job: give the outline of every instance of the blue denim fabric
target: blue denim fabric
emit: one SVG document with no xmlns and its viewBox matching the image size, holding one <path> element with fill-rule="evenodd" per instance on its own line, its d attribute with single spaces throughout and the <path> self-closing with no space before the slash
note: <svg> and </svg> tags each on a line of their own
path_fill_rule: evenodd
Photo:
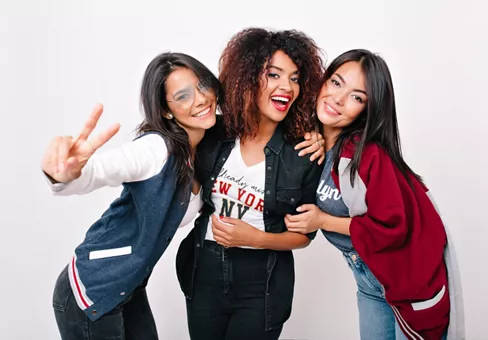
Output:
<svg viewBox="0 0 488 340">
<path fill-rule="evenodd" d="M 352 271 L 358 287 L 357 296 L 357 303 L 359 312 L 360 334 L 361 340 L 408 340 L 401 330 L 399 325 L 395 318 L 392 310 L 388 303 L 386 302 L 383 287 L 374 276 L 369 269 L 356 252 L 346 252 L 342 254 Z"/>
<path fill-rule="evenodd" d="M 121 303 L 151 274 L 152 270 L 170 243 L 187 209 L 190 196 L 190 185 L 177 185 L 177 173 L 174 169 L 175 157 L 170 153 L 162 170 L 156 175 L 143 181 L 124 183 L 122 193 L 89 229 L 82 243 L 76 247 L 69 273 L 71 285 L 80 309 L 93 321 L 110 312 Z M 91 254 L 95 252 L 115 249 L 126 249 L 124 254 L 92 258 Z"/>
</svg>

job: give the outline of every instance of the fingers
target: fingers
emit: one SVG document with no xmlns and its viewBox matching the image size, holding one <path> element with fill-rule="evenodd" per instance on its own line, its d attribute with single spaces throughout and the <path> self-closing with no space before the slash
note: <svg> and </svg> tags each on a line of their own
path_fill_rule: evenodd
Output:
<svg viewBox="0 0 488 340">
<path fill-rule="evenodd" d="M 226 247 L 229 247 L 231 243 L 230 241 L 230 237 L 226 232 L 221 230 L 217 227 L 216 228 L 216 224 L 212 223 L 212 227 L 213 237 L 214 239 L 217 243 Z"/>
<path fill-rule="evenodd" d="M 295 150 L 299 150 L 309 146 L 313 144 L 314 142 L 310 140 L 306 140 L 302 142 L 301 142 L 294 147 Z"/>
<path fill-rule="evenodd" d="M 224 224 L 236 225 L 240 220 L 230 217 L 221 216 L 220 219 Z"/>
<path fill-rule="evenodd" d="M 320 165 L 324 162 L 325 158 L 325 151 L 320 157 L 318 161 L 318 165 Z"/>
<path fill-rule="evenodd" d="M 324 142 L 322 135 L 319 133 L 314 131 L 310 133 L 305 133 L 310 137 L 302 142 L 296 145 L 294 149 L 297 150 L 302 149 L 298 155 L 301 156 L 308 154 L 313 154 L 310 159 L 312 161 L 320 157 L 324 154 L 323 148 Z"/>
<path fill-rule="evenodd" d="M 299 150 L 309 146 L 313 145 L 313 143 L 317 141 L 317 133 L 313 131 L 314 132 L 306 132 L 304 136 L 305 141 L 302 142 L 296 145 L 294 149 L 297 150 Z"/>
<path fill-rule="evenodd" d="M 308 233 L 307 228 L 307 224 L 302 221 L 296 222 L 292 222 L 286 219 L 285 220 L 285 224 L 288 231 L 293 232 L 305 234 Z"/>
<path fill-rule="evenodd" d="M 287 223 L 286 224 L 287 230 L 293 232 L 306 233 L 305 230 L 305 226 L 301 223 L 303 222 L 289 222 Z"/>
<path fill-rule="evenodd" d="M 69 157 L 66 161 L 64 166 L 65 168 L 65 172 L 72 172 L 76 173 L 81 172 L 79 159 L 75 157 Z"/>
<path fill-rule="evenodd" d="M 114 124 L 111 126 L 105 131 L 101 133 L 96 137 L 91 140 L 90 143 L 92 146 L 94 151 L 98 149 L 111 139 L 120 129 L 120 124 L 116 123 L 118 124 Z"/>
<path fill-rule="evenodd" d="M 313 204 L 304 204 L 300 206 L 296 209 L 299 212 L 304 212 L 309 211 L 315 208 L 316 206 Z M 303 216 L 303 214 L 299 214 L 301 215 L 294 215 L 297 216 Z"/>
<path fill-rule="evenodd" d="M 310 132 L 311 138 L 311 140 L 315 142 L 319 140 L 318 135 L 321 135 L 317 132 L 315 131 L 311 131 L 313 132 Z"/>
<path fill-rule="evenodd" d="M 97 104 L 92 111 L 83 128 L 80 134 L 77 139 L 78 140 L 87 140 L 89 136 L 92 132 L 96 126 L 98 121 L 102 114 L 103 110 L 103 105 L 101 104 Z"/>
<path fill-rule="evenodd" d="M 212 228 L 216 229 L 218 233 L 224 233 L 221 235 L 227 235 L 231 229 L 229 229 L 230 227 L 220 221 L 219 220 L 215 215 L 212 215 Z"/>
<path fill-rule="evenodd" d="M 229 247 L 230 245 L 230 243 L 225 240 L 225 239 L 214 235 L 214 240 L 219 244 L 225 247 Z"/>
<path fill-rule="evenodd" d="M 302 214 L 292 215 L 288 214 L 287 216 L 286 214 L 286 219 L 292 223 L 305 221 L 307 218 L 307 216 L 303 216 L 306 214 Z"/>
<path fill-rule="evenodd" d="M 64 137 L 63 136 L 61 144 L 60 142 L 58 146 L 57 159 L 57 172 L 64 172 L 65 170 L 65 163 L 68 159 L 71 147 L 72 147 L 72 137 Z"/>
<path fill-rule="evenodd" d="M 52 142 L 48 152 L 50 153 L 50 175 L 54 175 L 54 174 L 58 173 L 58 151 L 59 145 L 62 141 L 62 137 L 56 137 Z"/>
<path fill-rule="evenodd" d="M 67 160 L 72 144 L 73 138 L 69 136 L 63 137 L 58 136 L 53 139 L 50 144 L 44 155 L 42 163 L 42 169 L 51 176 L 61 171 L 64 171 L 63 166 L 64 162 Z"/>
<path fill-rule="evenodd" d="M 325 151 L 320 141 L 319 141 L 315 144 L 318 145 L 318 148 L 311 157 L 310 160 L 310 161 L 314 161 L 315 159 L 319 158 L 319 159 L 325 155 Z"/>
<path fill-rule="evenodd" d="M 227 233 L 225 231 L 221 230 L 214 224 L 212 224 L 212 231 L 214 236 L 218 236 L 222 238 L 227 239 Z"/>
<path fill-rule="evenodd" d="M 312 162 L 315 158 L 314 157 L 316 152 L 321 148 L 319 144 L 317 142 L 313 142 L 311 145 L 304 149 L 303 149 L 299 152 L 299 156 L 303 156 L 305 155 L 315 153 L 311 156 L 311 160 Z"/>
</svg>

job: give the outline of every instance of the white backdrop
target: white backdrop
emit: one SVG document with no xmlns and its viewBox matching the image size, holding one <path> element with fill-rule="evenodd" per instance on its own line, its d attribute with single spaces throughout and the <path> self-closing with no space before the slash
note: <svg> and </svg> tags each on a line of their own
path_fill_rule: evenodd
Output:
<svg viewBox="0 0 488 340">
<path fill-rule="evenodd" d="M 228 39 L 239 30 L 253 25 L 279 29 L 294 28 L 307 32 L 327 53 L 329 61 L 348 48 L 366 48 L 379 52 L 386 58 L 393 75 L 405 157 L 411 166 L 424 177 L 431 188 L 456 242 L 464 284 L 468 339 L 487 339 L 486 329 L 488 272 L 484 262 L 488 229 L 485 222 L 488 182 L 485 174 L 488 125 L 486 94 L 488 47 L 487 41 L 486 4 L 472 0 L 391 1 L 383 0 L 320 1 L 313 5 L 311 1 L 263 1 L 249 0 L 240 2 L 194 1 L 47 0 L 0 1 L 0 46 L 1 178 L 4 195 L 0 196 L 1 227 L 0 272 L 0 339 L 59 339 L 51 306 L 51 295 L 55 280 L 88 227 L 118 194 L 121 189 L 103 189 L 91 195 L 65 198 L 51 196 L 41 176 L 39 165 L 45 147 L 55 134 L 76 134 L 95 103 L 104 102 L 106 110 L 100 124 L 105 127 L 114 122 L 122 123 L 122 130 L 107 147 L 115 146 L 129 139 L 140 118 L 138 103 L 139 86 L 145 67 L 156 54 L 169 50 L 192 54 L 217 73 L 217 60 Z M 297 283 L 293 313 L 282 334 L 282 339 L 358 339 L 354 281 L 339 253 L 319 235 L 309 248 L 296 252 Z M 176 280 L 174 261 L 176 248 L 188 229 L 180 231 L 154 272 L 149 285 L 149 293 L 161 339 L 188 339 L 184 301 Z"/>
</svg>

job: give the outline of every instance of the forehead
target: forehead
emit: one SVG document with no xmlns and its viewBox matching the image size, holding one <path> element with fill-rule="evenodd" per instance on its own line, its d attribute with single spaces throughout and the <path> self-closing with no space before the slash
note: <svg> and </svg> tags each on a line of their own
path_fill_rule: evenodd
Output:
<svg viewBox="0 0 488 340">
<path fill-rule="evenodd" d="M 352 61 L 351 62 L 347 62 L 340 66 L 335 72 L 335 73 L 340 75 L 348 85 L 355 88 L 365 90 L 365 78 L 364 73 L 361 66 L 358 62 Z"/>
<path fill-rule="evenodd" d="M 298 70 L 297 66 L 289 56 L 284 52 L 280 50 L 274 53 L 271 58 L 268 64 L 268 66 L 272 65 L 280 68 L 287 71 L 291 71 L 294 72 Z"/>
<path fill-rule="evenodd" d="M 169 94 L 177 91 L 188 86 L 196 85 L 199 81 L 196 75 L 189 69 L 185 67 L 178 67 L 171 72 L 167 79 L 165 83 L 166 90 Z"/>
</svg>

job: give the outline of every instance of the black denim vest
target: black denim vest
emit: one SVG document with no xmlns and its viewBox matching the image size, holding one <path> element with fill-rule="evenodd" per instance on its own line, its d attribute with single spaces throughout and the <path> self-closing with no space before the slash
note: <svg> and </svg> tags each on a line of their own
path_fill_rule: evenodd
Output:
<svg viewBox="0 0 488 340">
<path fill-rule="evenodd" d="M 284 220 L 285 214 L 296 214 L 296 208 L 303 204 L 315 203 L 315 194 L 321 173 L 321 167 L 314 162 L 310 162 L 307 156 L 299 157 L 293 145 L 285 140 L 281 126 L 279 126 L 264 149 L 266 174 L 263 212 L 264 216 L 265 232 L 280 233 L 286 231 Z M 199 146 L 196 168 L 196 174 L 202 185 L 202 197 L 204 204 L 201 214 L 195 221 L 195 227 L 181 244 L 178 251 L 176 262 L 178 278 L 181 288 L 188 299 L 192 299 L 194 277 L 200 253 L 204 243 L 209 217 L 215 210 L 211 195 L 214 183 L 235 144 L 235 140 L 224 139 L 225 132 L 219 120 L 214 128 L 208 131 Z M 268 273 L 266 292 L 266 329 L 270 330 L 280 326 L 290 317 L 293 295 L 294 283 L 294 259 L 291 251 L 269 251 L 267 267 Z M 311 233 L 308 237 L 313 238 L 316 233 Z"/>
</svg>

